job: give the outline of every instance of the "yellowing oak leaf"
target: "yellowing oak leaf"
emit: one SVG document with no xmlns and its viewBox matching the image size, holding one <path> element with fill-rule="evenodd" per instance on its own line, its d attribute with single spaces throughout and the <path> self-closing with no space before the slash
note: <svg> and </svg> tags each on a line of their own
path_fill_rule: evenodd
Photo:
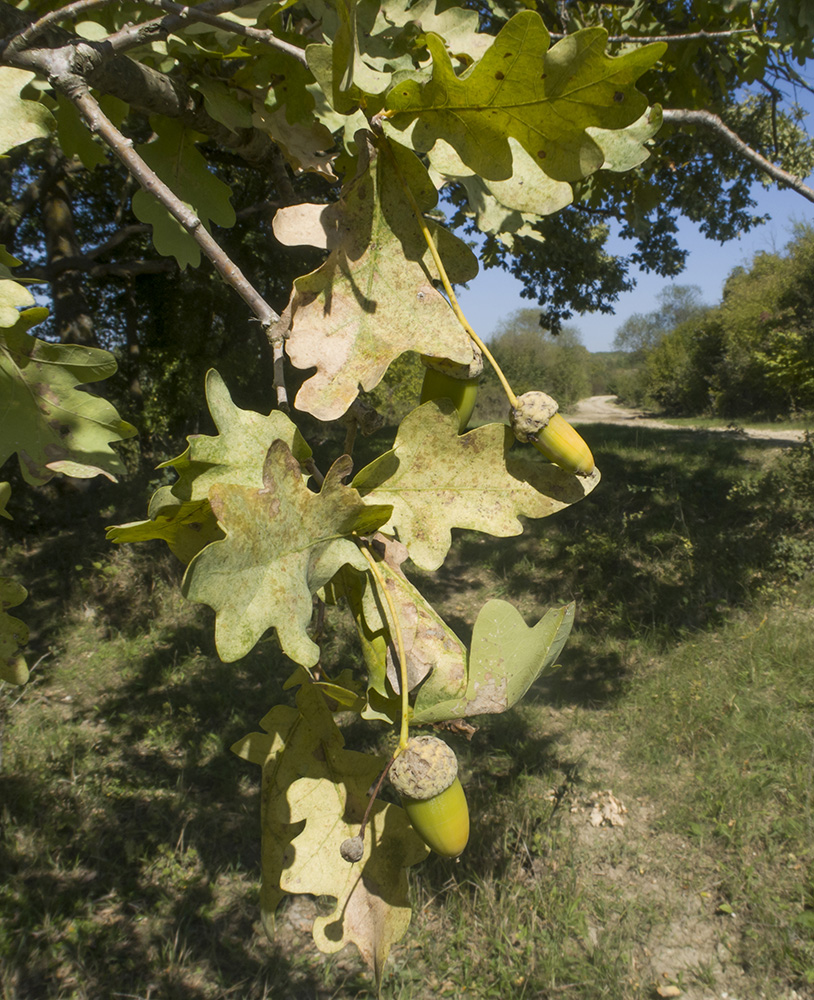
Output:
<svg viewBox="0 0 814 1000">
<path fill-rule="evenodd" d="M 392 504 L 394 512 L 384 531 L 397 532 L 415 564 L 426 570 L 438 569 L 450 548 L 452 527 L 474 529 L 499 537 L 521 534 L 523 528 L 518 516 L 542 518 L 584 498 L 599 482 L 598 470 L 589 477 L 575 477 L 519 448 L 511 450 L 516 441 L 508 425 L 491 423 L 459 436 L 457 411 L 448 399 L 426 403 L 409 414 L 400 425 L 394 448 L 360 471 L 351 483 L 370 502 Z"/>
<path fill-rule="evenodd" d="M 343 738 L 316 684 L 304 683 L 297 694 L 297 709 L 277 705 L 260 723 L 265 732 L 250 734 L 232 747 L 235 753 L 263 767 L 261 807 L 263 880 L 261 902 L 264 927 L 273 939 L 273 912 L 285 892 L 333 895 L 337 901 L 334 913 L 315 922 L 314 937 L 318 947 L 327 952 L 337 951 L 350 941 L 356 944 L 364 958 L 379 974 L 391 945 L 405 933 L 410 917 L 405 868 L 422 860 L 428 851 L 409 826 L 402 809 L 377 800 L 372 810 L 361 861 L 349 864 L 339 855 L 342 840 L 358 835 L 370 785 L 386 764 L 384 759 L 345 750 Z"/>
<path fill-rule="evenodd" d="M 336 897 L 334 912 L 315 920 L 313 932 L 315 942 L 323 952 L 334 953 L 352 941 L 379 979 L 391 947 L 408 929 L 411 914 L 406 868 L 421 861 L 428 852 L 411 827 L 402 809 L 377 799 L 370 813 L 365 838 L 365 853 L 359 862 L 349 863 L 339 854 L 342 841 L 358 835 L 367 802 L 367 791 L 381 770 L 382 762 L 363 754 L 343 750 L 331 756 L 331 777 L 299 779 L 288 791 L 292 821 L 305 820 L 305 830 L 292 842 L 293 856 L 282 877 L 280 886 L 286 891 Z"/>
<path fill-rule="evenodd" d="M 445 298 L 433 286 L 437 273 L 409 202 L 399 184 L 394 166 L 395 158 L 425 207 L 427 189 L 435 190 L 419 160 L 403 146 L 395 152 L 389 147 L 379 154 L 370 144 L 368 132 L 356 133 L 360 152 L 358 173 L 344 191 L 340 201 L 323 212 L 321 218 L 330 255 L 319 269 L 296 280 L 289 308 L 291 328 L 285 348 L 293 364 L 300 369 L 316 368 L 316 373 L 306 380 L 296 396 L 296 407 L 326 421 L 340 417 L 356 398 L 360 386 L 368 391 L 378 384 L 391 362 L 406 350 L 445 357 L 465 365 L 472 360 L 472 348 Z M 477 262 L 468 247 L 450 233 L 430 222 L 430 227 L 452 282 L 467 281 L 477 273 Z"/>
<path fill-rule="evenodd" d="M 29 328 L 45 318 L 48 312 L 40 307 L 20 312 L 14 325 L 0 332 L 0 466 L 16 451 L 24 479 L 33 485 L 42 485 L 59 472 L 77 478 L 90 478 L 101 474 L 112 480 L 125 471 L 121 460 L 110 444 L 136 435 L 136 429 L 121 419 L 112 405 L 101 397 L 78 391 L 77 387 L 109 377 L 116 372 L 116 361 L 108 351 L 76 345 L 54 344 L 39 340 L 28 333 Z"/>
<path fill-rule="evenodd" d="M 413 690 L 433 671 L 442 673 L 449 684 L 462 691 L 466 678 L 467 648 L 401 570 L 400 564 L 407 556 L 407 550 L 397 542 L 385 540 L 385 557 L 377 562 L 377 567 L 396 610 L 402 632 L 407 672 L 408 690 Z M 386 699 L 399 692 L 401 687 L 395 642 L 391 634 L 389 608 L 373 582 L 370 574 L 360 575 L 349 569 L 344 571 L 337 586 L 337 592 L 343 591 L 357 625 L 364 652 L 372 648 L 374 655 L 365 657 L 369 675 L 369 687 Z M 394 708 L 398 711 L 398 702 L 394 701 Z"/>
<path fill-rule="evenodd" d="M 26 625 L 20 620 L 8 614 L 6 609 L 15 607 L 23 602 L 27 596 L 26 589 L 11 579 L 0 576 L 0 680 L 15 684 L 25 684 L 28 678 L 28 669 L 19 651 L 28 641 L 29 631 Z"/>
<path fill-rule="evenodd" d="M 393 126 L 404 130 L 416 122 L 411 134 L 414 149 L 427 153 L 440 138 L 452 145 L 466 165 L 485 178 L 498 181 L 512 176 L 514 169 L 508 139 L 514 137 L 543 172 L 562 182 L 580 179 L 601 167 L 606 156 L 586 128 L 623 129 L 637 120 L 647 109 L 647 100 L 634 88 L 634 81 L 656 61 L 666 47 L 663 43 L 646 44 L 613 59 L 605 54 L 607 34 L 601 27 L 582 30 L 564 38 L 549 50 L 549 34 L 539 14 L 522 10 L 507 23 L 472 70 L 457 76 L 442 38 L 428 33 L 426 43 L 433 59 L 432 79 L 425 84 L 408 78 L 394 85 L 385 101 Z"/>
<path fill-rule="evenodd" d="M 263 468 L 270 445 L 276 440 L 284 441 L 300 463 L 311 457 L 311 450 L 291 420 L 278 409 L 266 415 L 236 407 L 220 374 L 212 368 L 206 375 L 206 396 L 209 409 L 219 433 L 215 436 L 193 435 L 188 437 L 189 446 L 182 455 L 162 464 L 160 468 L 173 467 L 180 476 L 174 486 L 163 486 L 151 497 L 147 520 L 107 527 L 107 539 L 114 543 L 132 543 L 155 539 L 163 539 L 177 557 L 187 563 L 209 543 L 224 537 L 209 504 L 209 489 L 216 484 L 241 485 L 261 489 L 263 485 Z"/>
<path fill-rule="evenodd" d="M 312 617 L 312 597 L 347 563 L 363 570 L 368 565 L 349 536 L 356 531 L 364 535 L 380 526 L 390 515 L 390 506 L 367 505 L 355 490 L 343 485 L 341 480 L 350 473 L 350 457 L 342 456 L 327 473 L 320 494 L 314 494 L 304 485 L 300 465 L 284 441 L 277 440 L 270 446 L 264 467 L 262 488 L 216 482 L 209 490 L 209 503 L 226 538 L 209 545 L 191 561 L 184 578 L 184 592 L 190 599 L 210 605 L 216 612 L 215 639 L 220 657 L 228 663 L 246 655 L 270 626 L 275 628 L 284 653 L 303 666 L 310 667 L 318 661 L 320 650 L 305 631 Z"/>
<path fill-rule="evenodd" d="M 209 543 L 223 537 L 223 532 L 218 526 L 208 500 L 183 502 L 173 496 L 169 487 L 162 487 L 151 499 L 148 520 L 107 527 L 106 539 L 114 544 L 131 543 L 159 539 L 165 541 L 173 554 L 186 564 Z"/>
<path fill-rule="evenodd" d="M 212 368 L 206 375 L 205 388 L 208 408 L 218 431 L 217 436 L 191 435 L 187 438 L 189 445 L 183 454 L 158 467 L 174 467 L 180 478 L 171 488 L 174 496 L 183 501 L 207 499 L 211 487 L 217 483 L 262 488 L 264 463 L 270 446 L 274 441 L 284 441 L 298 462 L 306 462 L 313 453 L 292 421 L 278 409 L 266 415 L 236 406 L 220 374 Z"/>
</svg>

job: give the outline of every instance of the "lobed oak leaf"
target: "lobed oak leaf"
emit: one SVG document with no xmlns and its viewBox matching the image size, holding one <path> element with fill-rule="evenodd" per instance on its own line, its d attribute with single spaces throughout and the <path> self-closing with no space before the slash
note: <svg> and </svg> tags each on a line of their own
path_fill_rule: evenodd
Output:
<svg viewBox="0 0 814 1000">
<path fill-rule="evenodd" d="M 473 631 L 465 692 L 451 696 L 443 677 L 431 675 L 419 691 L 414 704 L 413 721 L 424 724 L 484 714 L 497 714 L 507 711 L 522 698 L 535 680 L 553 669 L 572 627 L 574 615 L 574 604 L 551 610 L 533 627 L 527 627 L 519 612 L 508 602 L 492 600 L 484 605 L 477 617 Z"/>
<path fill-rule="evenodd" d="M 219 434 L 213 436 L 196 434 L 188 436 L 188 449 L 178 457 L 162 464 L 158 468 L 173 467 L 180 477 L 171 489 L 174 496 L 183 501 L 206 500 L 213 485 L 227 483 L 233 485 L 262 488 L 264 463 L 270 446 L 275 440 L 284 441 L 298 462 L 305 463 L 312 455 L 311 449 L 291 420 L 278 409 L 266 415 L 236 406 L 220 374 L 211 368 L 206 376 L 205 389 L 208 408 Z"/>
<path fill-rule="evenodd" d="M 515 169 L 508 139 L 515 138 L 539 167 L 557 181 L 576 181 L 603 166 L 604 151 L 585 129 L 620 129 L 632 124 L 647 108 L 646 98 L 634 89 L 634 81 L 658 59 L 666 47 L 662 42 L 642 46 L 613 58 L 605 54 L 607 34 L 602 28 L 588 28 L 567 36 L 549 50 L 550 37 L 540 16 L 534 11 L 520 11 L 505 24 L 481 59 L 467 73 L 457 76 L 442 38 L 429 33 L 425 40 L 433 60 L 432 78 L 426 83 L 408 79 L 398 82 L 387 95 L 386 104 L 392 125 L 401 130 L 413 125 L 410 141 L 418 152 L 428 152 L 439 138 L 453 146 L 465 164 L 487 180 L 510 179 Z"/>
<path fill-rule="evenodd" d="M 434 570 L 441 566 L 451 545 L 453 528 L 469 528 L 503 538 L 522 533 L 521 515 L 540 519 L 584 498 L 600 482 L 597 469 L 590 477 L 576 477 L 519 450 L 511 452 L 516 439 L 507 424 L 488 424 L 459 436 L 457 412 L 449 399 L 425 403 L 402 420 L 393 448 L 359 471 L 351 483 L 369 501 L 392 505 L 393 513 L 383 531 L 397 534 L 407 546 L 413 562 L 423 569 Z"/>
<path fill-rule="evenodd" d="M 391 361 L 408 350 L 469 364 L 473 355 L 470 343 L 444 297 L 433 286 L 438 274 L 407 198 L 394 176 L 393 154 L 411 175 L 426 176 L 426 171 L 411 151 L 377 153 L 365 133 L 358 133 L 359 169 L 339 200 L 320 215 L 330 255 L 319 269 L 296 280 L 288 309 L 292 325 L 285 349 L 296 368 L 316 368 L 316 373 L 306 380 L 298 392 L 295 405 L 326 422 L 340 417 L 356 398 L 360 386 L 367 391 L 379 383 Z M 477 273 L 477 262 L 468 247 L 450 233 L 430 222 L 430 227 L 452 282 L 469 280 Z M 419 193 L 428 185 L 422 181 Z"/>
<path fill-rule="evenodd" d="M 234 225 L 236 216 L 230 201 L 231 189 L 212 172 L 195 144 L 205 137 L 187 128 L 178 120 L 153 115 L 150 121 L 157 136 L 154 140 L 138 147 L 138 152 L 159 177 L 185 203 L 191 206 L 207 228 L 212 224 L 228 228 Z M 133 212 L 139 220 L 152 225 L 152 239 L 157 251 L 164 256 L 174 256 L 182 269 L 188 265 L 197 266 L 200 261 L 200 249 L 195 241 L 158 200 L 148 191 L 141 189 L 134 194 L 132 201 Z"/>
<path fill-rule="evenodd" d="M 405 934 L 411 918 L 407 868 L 423 860 L 428 851 L 411 827 L 403 809 L 377 799 L 369 814 L 362 859 L 351 864 L 343 858 L 339 849 L 345 840 L 358 836 L 367 801 L 368 789 L 382 769 L 381 760 L 346 750 L 333 753 L 330 760 L 331 777 L 299 779 L 288 791 L 292 821 L 305 820 L 304 830 L 292 841 L 292 859 L 282 875 L 281 886 L 285 891 L 335 897 L 335 910 L 316 919 L 312 933 L 318 949 L 333 954 L 353 942 L 379 982 L 391 947 Z"/>
<path fill-rule="evenodd" d="M 356 944 L 366 961 L 380 974 L 391 944 L 402 936 L 410 920 L 405 868 L 423 859 L 428 851 L 411 829 L 401 809 L 377 800 L 372 809 L 362 858 L 352 865 L 340 856 L 341 842 L 358 834 L 369 787 L 386 764 L 385 759 L 344 750 L 344 740 L 317 685 L 304 682 L 297 695 L 297 709 L 275 706 L 260 723 L 265 732 L 249 734 L 232 747 L 233 752 L 263 767 L 261 806 L 263 883 L 261 893 L 262 916 L 267 933 L 273 938 L 273 912 L 285 892 L 330 894 L 338 900 L 334 913 L 315 922 L 314 939 L 321 950 L 334 953 L 350 941 Z"/>
<path fill-rule="evenodd" d="M 78 386 L 95 382 L 113 375 L 117 366 L 112 354 L 101 349 L 41 341 L 28 333 L 28 329 L 45 318 L 48 312 L 40 307 L 20 312 L 13 326 L 0 332 L 0 466 L 16 451 L 24 479 L 33 485 L 42 485 L 59 472 L 78 478 L 90 478 L 101 474 L 115 481 L 115 475 L 125 472 L 122 461 L 110 445 L 136 435 L 136 429 L 121 419 L 112 405 L 101 397 L 77 390 Z"/>
<path fill-rule="evenodd" d="M 169 487 L 162 487 L 151 500 L 149 516 L 146 520 L 111 526 L 106 529 L 106 540 L 114 544 L 131 543 L 158 539 L 166 542 L 170 550 L 178 559 L 187 564 L 209 543 L 224 537 L 223 532 L 219 527 L 208 500 L 196 501 L 180 501 L 172 495 Z"/>
<path fill-rule="evenodd" d="M 344 455 L 329 469 L 319 495 L 311 492 L 303 482 L 300 465 L 285 442 L 277 439 L 270 445 L 264 467 L 262 488 L 216 482 L 209 489 L 209 502 L 226 538 L 211 543 L 192 560 L 184 577 L 183 591 L 190 599 L 210 605 L 216 612 L 215 640 L 220 657 L 228 663 L 246 655 L 269 627 L 274 627 L 284 653 L 303 666 L 311 667 L 319 660 L 319 648 L 305 631 L 312 617 L 312 597 L 347 563 L 363 570 L 368 565 L 349 536 L 354 532 L 369 533 L 390 517 L 390 506 L 367 505 L 356 491 L 340 482 L 350 471 L 350 458 Z"/>
</svg>

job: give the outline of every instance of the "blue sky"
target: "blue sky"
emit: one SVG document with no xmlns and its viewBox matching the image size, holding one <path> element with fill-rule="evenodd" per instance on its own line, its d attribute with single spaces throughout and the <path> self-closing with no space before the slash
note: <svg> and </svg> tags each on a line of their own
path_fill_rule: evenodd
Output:
<svg viewBox="0 0 814 1000">
<path fill-rule="evenodd" d="M 742 237 L 722 245 L 706 239 L 690 221 L 681 218 L 677 236 L 680 245 L 689 251 L 686 268 L 672 283 L 699 286 L 705 303 L 713 304 L 719 301 L 724 281 L 733 268 L 740 264 L 747 264 L 758 251 L 780 249 L 789 241 L 795 221 L 814 221 L 814 205 L 791 190 L 778 191 L 775 185 L 769 190 L 756 183 L 752 191 L 756 214 L 770 214 L 771 220 Z M 495 327 L 515 309 L 536 307 L 535 301 L 521 298 L 522 283 L 502 270 L 491 269 L 480 273 L 458 297 L 465 314 L 478 332 L 488 340 Z M 657 294 L 671 282 L 656 275 L 636 271 L 637 286 L 633 291 L 620 296 L 615 305 L 615 314 L 585 314 L 568 321 L 579 330 L 584 344 L 591 351 L 611 350 L 615 331 L 633 313 L 645 313 L 656 307 Z M 611 238 L 610 251 L 625 254 L 630 252 L 633 243 Z M 810 113 L 806 125 L 810 133 L 814 130 L 814 100 L 807 94 L 808 100 L 802 102 Z"/>
</svg>

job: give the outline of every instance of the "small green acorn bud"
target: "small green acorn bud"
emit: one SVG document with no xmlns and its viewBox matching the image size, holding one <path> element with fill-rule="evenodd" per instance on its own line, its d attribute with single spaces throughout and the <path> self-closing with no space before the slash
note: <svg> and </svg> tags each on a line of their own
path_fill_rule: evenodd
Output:
<svg viewBox="0 0 814 1000">
<path fill-rule="evenodd" d="M 595 465 L 593 456 L 587 444 L 579 434 L 558 412 L 558 405 L 554 399 L 541 391 L 530 391 L 517 398 L 517 405 L 510 410 L 510 421 L 513 432 L 519 441 L 532 443 L 549 461 L 572 474 L 587 476 L 593 472 Z"/>
<path fill-rule="evenodd" d="M 393 763 L 390 772 L 390 779 L 415 830 L 430 848 L 445 857 L 457 857 L 465 848 L 469 835 L 469 816 L 465 795 L 457 774 L 457 760 L 451 748 L 437 737 L 425 735 L 411 738 L 406 747 Z"/>
</svg>

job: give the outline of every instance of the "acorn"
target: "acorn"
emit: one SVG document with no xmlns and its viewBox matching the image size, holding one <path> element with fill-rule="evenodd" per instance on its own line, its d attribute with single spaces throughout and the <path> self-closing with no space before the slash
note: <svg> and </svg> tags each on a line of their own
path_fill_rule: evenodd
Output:
<svg viewBox="0 0 814 1000">
<path fill-rule="evenodd" d="M 553 398 L 540 391 L 530 391 L 517 398 L 517 406 L 510 409 L 510 423 L 516 438 L 522 442 L 529 442 L 551 462 L 569 473 L 589 477 L 595 466 L 593 456 L 587 444 L 575 429 L 558 412 L 558 404 Z"/>
<path fill-rule="evenodd" d="M 424 735 L 411 738 L 390 769 L 390 781 L 400 796 L 402 804 L 413 827 L 427 846 L 444 857 L 455 858 L 464 850 L 469 838 L 469 815 L 465 795 L 457 774 L 457 759 L 451 748 L 436 736 Z"/>
<path fill-rule="evenodd" d="M 460 365 L 443 358 L 435 358 L 422 355 L 421 359 L 426 369 L 419 402 L 424 403 L 434 399 L 449 398 L 454 403 L 459 415 L 459 434 L 465 431 L 474 408 L 483 367 L 481 351 L 473 345 L 474 359 L 470 365 Z"/>
</svg>

